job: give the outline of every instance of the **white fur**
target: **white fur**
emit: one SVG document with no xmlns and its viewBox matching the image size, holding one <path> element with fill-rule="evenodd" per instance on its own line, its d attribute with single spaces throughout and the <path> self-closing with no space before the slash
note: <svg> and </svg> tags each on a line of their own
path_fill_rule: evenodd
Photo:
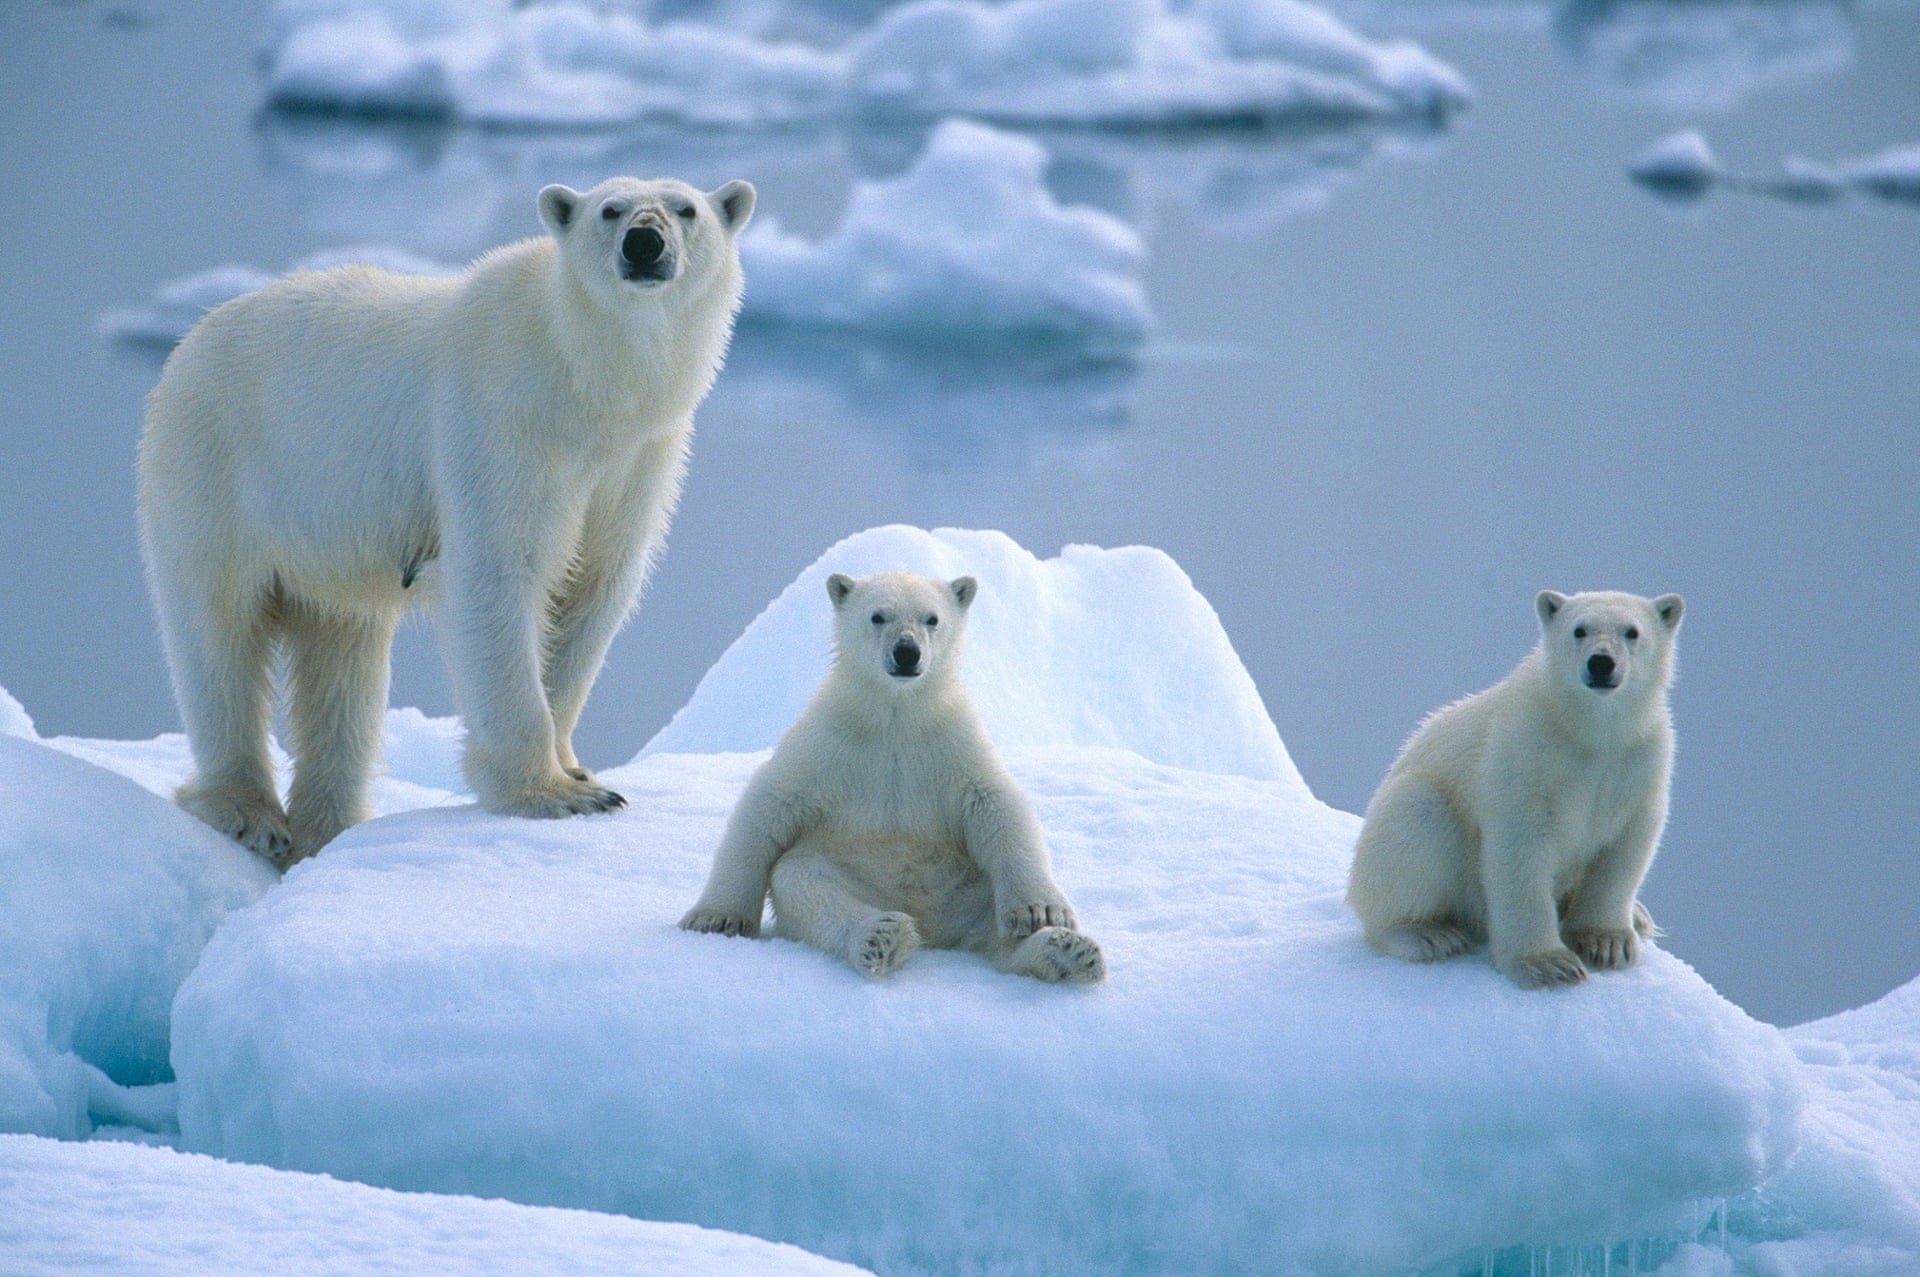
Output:
<svg viewBox="0 0 1920 1277">
<path fill-rule="evenodd" d="M 752 211 L 753 188 L 734 182 L 707 195 L 680 182 L 615 178 L 583 195 L 555 185 L 540 192 L 539 209 L 550 233 L 489 252 L 457 279 L 404 276 L 361 265 L 297 275 L 211 311 L 180 343 L 150 397 L 139 479 L 142 542 L 178 700 L 198 769 L 179 797 L 186 809 L 282 865 L 308 855 L 366 813 L 364 786 L 379 743 L 391 635 L 408 601 L 423 597 L 440 615 L 453 687 L 467 724 L 466 773 L 482 803 L 496 811 L 541 817 L 607 809 L 622 802 L 577 764 L 570 737 L 609 642 L 629 611 L 660 548 L 684 472 L 694 412 L 722 362 L 742 289 L 734 240 Z M 275 643 L 290 662 L 293 791 L 283 814 L 266 752 Z M 644 226 L 661 237 L 646 277 L 620 251 L 624 234 Z"/>
<path fill-rule="evenodd" d="M 757 936 L 770 890 L 778 935 L 814 945 L 875 978 L 895 969 L 920 945 L 987 952 L 1002 969 L 1051 981 L 1098 982 L 1105 962 L 1095 941 L 1078 932 L 1074 913 L 1054 880 L 1041 830 L 1029 802 L 1002 767 L 958 675 L 957 657 L 975 581 L 941 582 L 900 572 L 859 579 L 836 575 L 827 584 L 835 609 L 835 663 L 803 714 L 752 779 L 730 819 L 702 896 L 680 925 L 694 931 Z M 904 640 L 920 653 L 917 675 L 902 676 L 896 656 Z"/>
<path fill-rule="evenodd" d="M 1411 737 L 1373 797 L 1355 851 L 1347 897 L 1375 950 L 1416 961 L 1442 960 L 1485 940 L 1495 966 L 1524 988 L 1577 983 L 1593 969 L 1631 965 L 1654 925 L 1635 899 L 1665 822 L 1673 739 L 1667 696 L 1683 602 L 1676 594 L 1652 600 L 1610 591 L 1563 596 L 1548 590 L 1536 599 L 1543 632 L 1539 646 L 1496 686 L 1437 711 Z M 1613 690 L 1594 689 L 1595 657 L 1614 661 Z"/>
</svg>

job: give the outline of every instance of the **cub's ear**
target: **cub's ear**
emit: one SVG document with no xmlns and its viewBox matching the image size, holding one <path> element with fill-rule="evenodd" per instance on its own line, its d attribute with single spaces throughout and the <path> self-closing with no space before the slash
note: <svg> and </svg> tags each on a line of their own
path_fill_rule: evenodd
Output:
<svg viewBox="0 0 1920 1277">
<path fill-rule="evenodd" d="M 1536 610 L 1542 625 L 1550 624 L 1567 602 L 1567 596 L 1552 590 L 1543 590 L 1536 596 Z"/>
<path fill-rule="evenodd" d="M 581 194 L 560 183 L 543 187 L 537 197 L 537 205 L 540 217 L 551 233 L 557 236 L 561 234 L 569 227 L 583 198 Z"/>
<path fill-rule="evenodd" d="M 835 608 L 841 607 L 855 588 L 855 581 L 847 575 L 836 573 L 829 577 L 826 584 L 828 594 Z"/>
<path fill-rule="evenodd" d="M 1653 600 L 1652 606 L 1669 632 L 1677 631 L 1681 621 L 1684 608 L 1684 600 L 1679 594 L 1665 594 Z"/>
<path fill-rule="evenodd" d="M 960 607 L 963 611 L 969 607 L 977 592 L 977 580 L 970 576 L 963 576 L 950 582 L 949 589 Z"/>
<path fill-rule="evenodd" d="M 737 234 L 744 229 L 753 211 L 756 200 L 755 187 L 743 180 L 736 180 L 727 183 L 708 194 L 708 199 L 720 217 L 723 224 L 730 232 Z"/>
</svg>

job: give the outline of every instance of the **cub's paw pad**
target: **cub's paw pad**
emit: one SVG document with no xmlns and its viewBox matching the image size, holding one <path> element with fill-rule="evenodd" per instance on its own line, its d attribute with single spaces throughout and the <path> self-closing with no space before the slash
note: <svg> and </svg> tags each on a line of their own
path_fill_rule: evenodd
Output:
<svg viewBox="0 0 1920 1277">
<path fill-rule="evenodd" d="M 921 942 L 917 927 L 909 915 L 898 912 L 882 914 L 854 942 L 850 956 L 851 965 L 862 974 L 870 978 L 880 978 L 900 968 Z"/>
<path fill-rule="evenodd" d="M 1032 935 L 1048 927 L 1058 927 L 1071 930 L 1077 927 L 1077 921 L 1070 907 L 1062 903 L 1023 903 L 1002 910 L 1000 924 L 1002 935 L 1010 939 L 1017 939 Z"/>
<path fill-rule="evenodd" d="M 687 914 L 679 924 L 681 928 L 695 933 L 717 934 L 735 937 L 756 937 L 760 933 L 759 919 L 750 919 L 743 915 L 721 911 L 695 909 Z"/>
<path fill-rule="evenodd" d="M 1556 948 L 1522 956 L 1513 960 L 1505 973 L 1523 989 L 1539 989 L 1575 985 L 1587 979 L 1587 970 L 1576 953 L 1566 948 Z"/>
<path fill-rule="evenodd" d="M 1098 984 L 1106 977 L 1106 964 L 1100 946 L 1090 937 L 1074 930 L 1055 926 L 1038 931 L 1022 945 L 1020 968 L 1022 973 L 1047 982 L 1082 984 Z"/>
<path fill-rule="evenodd" d="M 1588 968 L 1600 970 L 1618 969 L 1632 965 L 1638 960 L 1638 936 L 1633 929 L 1620 930 L 1588 930 L 1570 931 L 1563 937 Z"/>
</svg>

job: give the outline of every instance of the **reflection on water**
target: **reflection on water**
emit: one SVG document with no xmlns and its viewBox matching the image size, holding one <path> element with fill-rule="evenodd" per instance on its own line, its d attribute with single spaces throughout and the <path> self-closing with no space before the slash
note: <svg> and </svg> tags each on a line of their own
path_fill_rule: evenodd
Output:
<svg viewBox="0 0 1920 1277">
<path fill-rule="evenodd" d="M 1726 111 L 1752 92 L 1839 71 L 1854 58 L 1854 21 L 1849 7 L 1823 0 L 1573 0 L 1557 12 L 1553 25 L 1560 45 L 1574 64 L 1613 90 L 1676 112 Z"/>
</svg>

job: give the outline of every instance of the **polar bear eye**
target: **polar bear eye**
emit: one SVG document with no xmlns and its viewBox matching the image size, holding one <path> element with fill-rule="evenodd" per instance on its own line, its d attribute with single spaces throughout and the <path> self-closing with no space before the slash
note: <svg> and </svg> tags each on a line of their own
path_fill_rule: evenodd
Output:
<svg viewBox="0 0 1920 1277">
<path fill-rule="evenodd" d="M 620 207 L 611 204 L 604 207 L 601 215 L 604 220 L 612 221 L 621 216 L 623 211 Z"/>
<path fill-rule="evenodd" d="M 877 611 L 872 614 L 870 620 L 875 625 L 880 625 L 885 623 L 885 618 L 883 613 Z"/>
<path fill-rule="evenodd" d="M 676 207 L 676 214 L 683 219 L 692 220 L 697 217 L 697 207 L 692 204 L 687 204 Z"/>
<path fill-rule="evenodd" d="M 937 615 L 928 615 L 925 619 L 925 623 L 928 628 L 936 628 L 940 620 Z"/>
<path fill-rule="evenodd" d="M 1587 631 L 1585 626 L 1577 626 L 1573 631 L 1573 637 L 1577 640 L 1583 640 L 1587 635 Z"/>
<path fill-rule="evenodd" d="M 1629 641 L 1634 641 L 1638 639 L 1639 633 L 1638 628 L 1629 626 L 1625 632 L 1625 638 Z"/>
</svg>

